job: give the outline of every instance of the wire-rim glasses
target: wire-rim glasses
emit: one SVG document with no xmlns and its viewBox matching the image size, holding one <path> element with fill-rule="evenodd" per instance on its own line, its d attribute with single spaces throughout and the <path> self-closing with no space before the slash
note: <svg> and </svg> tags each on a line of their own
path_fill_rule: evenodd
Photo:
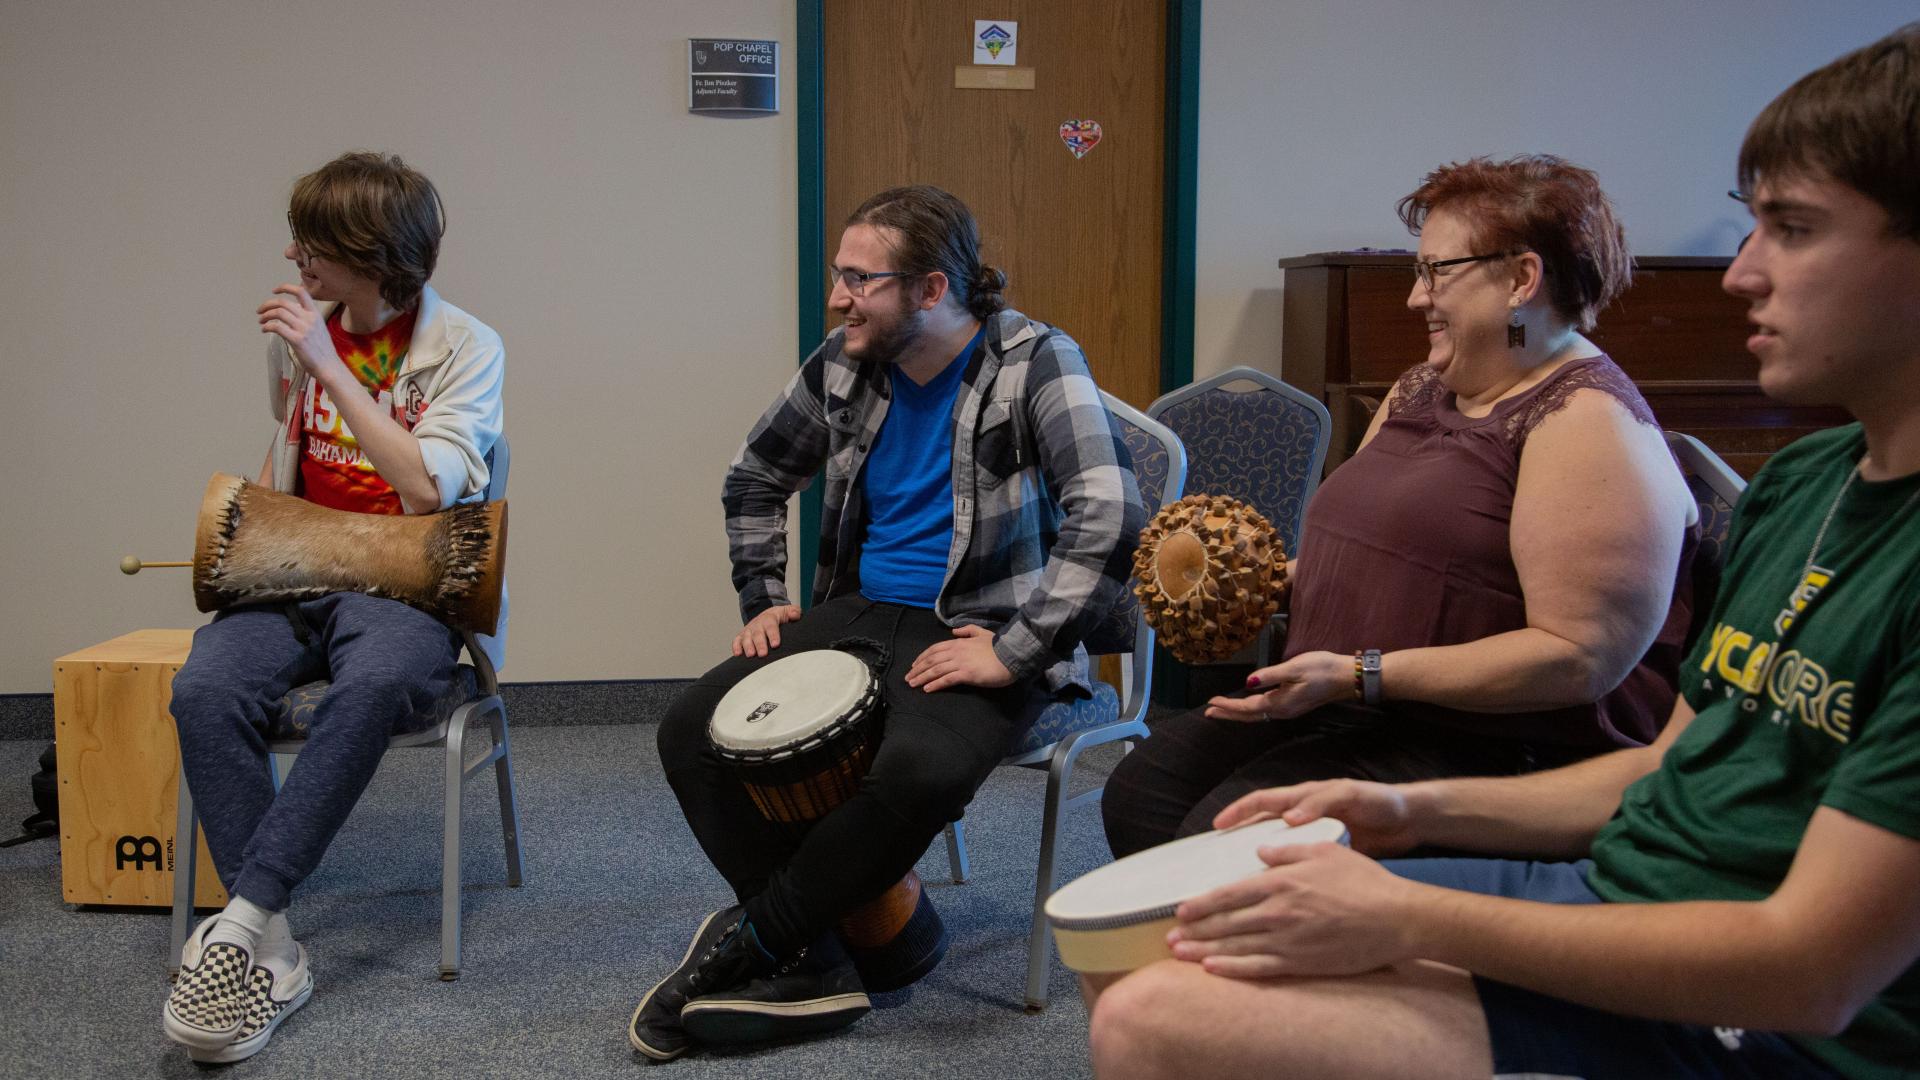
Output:
<svg viewBox="0 0 1920 1080">
<path fill-rule="evenodd" d="M 870 283 L 876 281 L 890 278 L 912 276 L 915 272 L 907 271 L 883 271 L 873 272 L 845 269 L 829 264 L 827 270 L 829 291 L 836 280 L 846 287 L 849 293 L 854 296 L 864 296 Z"/>
</svg>

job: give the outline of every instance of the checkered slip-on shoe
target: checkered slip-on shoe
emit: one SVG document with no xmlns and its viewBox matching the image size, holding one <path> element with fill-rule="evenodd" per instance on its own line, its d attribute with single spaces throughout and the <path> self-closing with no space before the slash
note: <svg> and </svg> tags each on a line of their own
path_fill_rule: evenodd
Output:
<svg viewBox="0 0 1920 1080">
<path fill-rule="evenodd" d="M 305 948 L 296 943 L 297 957 L 295 964 L 286 972 L 274 972 L 270 963 L 255 964 L 250 971 L 246 990 L 244 1019 L 232 1043 L 215 1049 L 189 1048 L 189 1056 L 196 1062 L 215 1063 L 237 1062 L 249 1058 L 264 1048 L 276 1027 L 289 1015 L 307 1002 L 313 991 L 313 982 Z"/>
<path fill-rule="evenodd" d="M 163 1026 L 169 1038 L 190 1048 L 210 1050 L 225 1047 L 236 1038 L 246 1018 L 248 977 L 253 966 L 247 950 L 228 943 L 207 944 L 205 939 L 219 920 L 218 915 L 202 920 L 184 946 L 180 973 L 163 1009 Z"/>
</svg>

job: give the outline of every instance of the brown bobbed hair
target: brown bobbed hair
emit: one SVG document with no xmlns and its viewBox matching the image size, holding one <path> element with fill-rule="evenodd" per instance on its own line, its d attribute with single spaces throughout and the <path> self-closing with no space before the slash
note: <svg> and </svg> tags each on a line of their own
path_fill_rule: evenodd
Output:
<svg viewBox="0 0 1920 1080">
<path fill-rule="evenodd" d="M 980 263 L 978 226 L 971 212 L 958 198 L 940 188 L 929 185 L 914 185 L 887 189 L 864 201 L 847 220 L 846 225 L 862 224 L 893 231 L 888 239 L 897 261 L 897 269 L 919 275 L 938 271 L 948 279 L 951 296 L 975 318 L 984 320 L 1006 307 L 1002 294 L 1008 281 L 1002 270 Z"/>
<path fill-rule="evenodd" d="M 1594 173 L 1553 155 L 1524 155 L 1497 162 L 1485 156 L 1444 165 L 1428 174 L 1417 189 L 1399 201 L 1396 212 L 1411 233 L 1418 235 L 1429 214 L 1440 208 L 1465 218 L 1475 250 L 1461 254 L 1534 251 L 1542 260 L 1544 284 L 1552 310 L 1582 331 L 1592 330 L 1599 312 L 1631 284 L 1632 262 L 1623 231 Z"/>
<path fill-rule="evenodd" d="M 1920 242 L 1920 22 L 1914 22 L 1801 78 L 1766 107 L 1751 125 L 1738 156 L 1738 178 L 1741 190 L 1750 196 L 1761 179 L 1827 178 L 1852 187 L 1881 206 L 1890 217 L 1888 233 Z"/>
<path fill-rule="evenodd" d="M 436 189 L 424 175 L 409 167 L 398 156 L 361 151 L 344 154 L 295 182 L 290 202 L 289 218 L 295 241 L 313 255 L 325 258 L 377 283 L 385 302 L 402 311 L 413 307 L 434 270 L 444 227 L 444 210 Z"/>
</svg>

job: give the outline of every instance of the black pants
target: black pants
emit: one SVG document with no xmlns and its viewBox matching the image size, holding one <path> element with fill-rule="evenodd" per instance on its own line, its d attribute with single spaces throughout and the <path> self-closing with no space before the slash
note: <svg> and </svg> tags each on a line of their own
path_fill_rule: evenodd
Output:
<svg viewBox="0 0 1920 1080">
<path fill-rule="evenodd" d="M 1102 804 L 1107 841 L 1116 858 L 1212 828 L 1212 819 L 1230 803 L 1256 790 L 1320 779 L 1352 778 L 1394 783 L 1453 776 L 1512 775 L 1565 764 L 1598 751 L 1538 745 L 1444 729 L 1355 706 L 1333 705 L 1295 719 L 1253 723 L 1211 719 L 1200 710 L 1163 720 L 1151 726 L 1151 735 L 1121 760 L 1106 784 Z"/>
<path fill-rule="evenodd" d="M 765 658 L 733 657 L 710 671 L 674 701 L 658 733 L 659 752 L 670 784 L 706 856 L 735 890 L 767 947 L 778 954 L 809 943 L 854 908 L 880 895 L 908 872 L 948 823 L 959 819 L 974 793 L 1049 702 L 1043 686 L 1032 680 L 997 689 L 958 686 L 931 694 L 907 686 L 903 676 L 921 651 L 953 635 L 931 610 L 870 602 L 856 594 L 830 600 L 780 628 L 782 645 Z M 706 731 L 715 706 L 733 684 L 775 659 L 826 646 L 845 635 L 871 638 L 886 644 L 892 655 L 883 683 L 885 734 L 870 771 L 852 798 L 823 817 L 801 839 L 762 818 L 731 767 L 712 752 Z"/>
</svg>

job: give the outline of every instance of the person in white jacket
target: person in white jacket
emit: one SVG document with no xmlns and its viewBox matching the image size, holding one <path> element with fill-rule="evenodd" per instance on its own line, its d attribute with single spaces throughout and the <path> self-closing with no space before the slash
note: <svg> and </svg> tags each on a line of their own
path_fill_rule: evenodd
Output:
<svg viewBox="0 0 1920 1080">
<path fill-rule="evenodd" d="M 434 706 L 457 691 L 459 636 L 434 618 L 396 601 L 351 591 L 305 601 L 230 608 L 199 629 L 171 693 L 184 770 L 199 807 L 210 854 L 232 902 L 197 927 L 187 944 L 178 981 L 163 1009 L 164 1030 L 198 1061 L 238 1061 L 261 1050 L 281 1020 L 308 1000 L 314 987 L 305 950 L 292 938 L 285 915 L 292 890 L 312 872 L 373 774 L 392 735 L 431 721 Z M 350 152 L 295 182 L 288 217 L 293 239 L 284 254 L 299 270 L 299 281 L 278 285 L 256 313 L 267 336 L 277 432 L 259 481 L 324 506 L 361 513 L 429 513 L 484 496 L 489 478 L 488 454 L 501 433 L 504 351 L 496 333 L 428 288 L 444 226 L 442 205 L 431 182 L 394 156 Z M 288 721 L 279 702 L 291 687 L 322 679 L 331 685 L 305 724 L 306 746 L 276 794 L 265 745 Z M 498 630 L 488 651 L 498 660 Z"/>
</svg>

